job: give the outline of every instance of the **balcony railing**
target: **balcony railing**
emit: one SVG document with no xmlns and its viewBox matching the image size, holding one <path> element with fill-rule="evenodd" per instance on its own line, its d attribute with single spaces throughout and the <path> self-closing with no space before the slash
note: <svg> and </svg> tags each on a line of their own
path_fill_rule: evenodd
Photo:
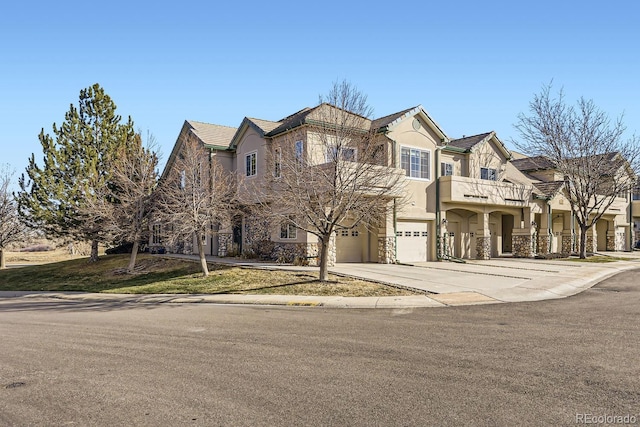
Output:
<svg viewBox="0 0 640 427">
<path fill-rule="evenodd" d="M 502 205 L 516 207 L 526 207 L 529 203 L 533 189 L 532 185 L 518 184 L 479 179 L 457 176 L 444 176 L 440 178 L 440 193 L 442 202 L 450 202 L 476 204 L 491 205 Z"/>
</svg>

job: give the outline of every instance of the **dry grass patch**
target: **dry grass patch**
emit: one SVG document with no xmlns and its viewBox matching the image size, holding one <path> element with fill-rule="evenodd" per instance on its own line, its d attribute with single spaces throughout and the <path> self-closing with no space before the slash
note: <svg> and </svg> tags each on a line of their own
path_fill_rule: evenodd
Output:
<svg viewBox="0 0 640 427">
<path fill-rule="evenodd" d="M 344 277 L 330 276 L 332 282 L 324 283 L 318 281 L 316 272 L 301 272 L 246 268 L 217 264 L 210 264 L 210 275 L 205 278 L 201 275 L 198 264 L 188 260 L 140 254 L 135 273 L 127 274 L 124 270 L 128 261 L 128 255 L 114 255 L 104 256 L 96 263 L 89 263 L 86 258 L 0 271 L 0 290 L 13 290 L 74 291 L 120 293 L 155 294 L 266 294 L 332 296 L 385 296 L 414 295 L 414 292 L 374 283 Z"/>
</svg>

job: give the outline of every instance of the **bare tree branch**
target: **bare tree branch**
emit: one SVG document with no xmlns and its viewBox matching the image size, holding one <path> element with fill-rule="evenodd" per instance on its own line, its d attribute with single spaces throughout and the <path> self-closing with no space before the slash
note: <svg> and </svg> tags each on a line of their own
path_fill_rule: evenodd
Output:
<svg viewBox="0 0 640 427">
<path fill-rule="evenodd" d="M 326 281 L 328 277 L 328 248 L 331 236 L 337 231 L 362 226 L 371 229 L 381 225 L 390 209 L 392 199 L 401 197 L 404 180 L 404 171 L 388 167 L 385 152 L 385 141 L 371 126 L 372 109 L 368 106 L 366 96 L 348 82 L 335 83 L 325 98 L 320 96 L 320 104 L 307 119 L 306 137 L 302 139 L 298 130 L 292 130 L 285 137 L 272 141 L 268 148 L 267 162 L 274 166 L 273 173 L 265 175 L 269 184 L 260 188 L 258 192 L 261 206 L 265 215 L 279 223 L 290 223 L 299 229 L 317 236 L 320 244 L 320 280 Z"/>
<path fill-rule="evenodd" d="M 189 138 L 184 143 L 166 179 L 161 182 L 158 190 L 156 211 L 159 220 L 171 226 L 164 228 L 165 237 L 170 244 L 194 238 L 198 243 L 198 251 L 204 276 L 209 275 L 201 236 L 212 236 L 217 233 L 215 226 L 219 224 L 230 224 L 232 218 L 239 208 L 237 193 L 238 185 L 236 175 L 224 169 L 220 162 L 194 138 Z"/>
<path fill-rule="evenodd" d="M 515 128 L 519 131 L 521 139 L 512 141 L 516 147 L 528 155 L 547 157 L 564 177 L 565 192 L 581 231 L 580 242 L 580 258 L 586 257 L 586 233 L 619 198 L 626 197 L 635 185 L 640 163 L 640 143 L 635 135 L 624 139 L 625 129 L 622 115 L 612 121 L 607 114 L 598 108 L 593 101 L 580 98 L 575 107 L 567 104 L 562 89 L 555 98 L 551 93 L 552 85 L 548 84 L 530 103 L 530 115 L 520 114 Z"/>
</svg>

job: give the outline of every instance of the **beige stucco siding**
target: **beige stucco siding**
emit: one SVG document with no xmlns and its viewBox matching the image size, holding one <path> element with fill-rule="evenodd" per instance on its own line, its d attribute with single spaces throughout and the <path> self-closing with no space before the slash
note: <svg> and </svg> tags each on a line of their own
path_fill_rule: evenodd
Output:
<svg viewBox="0 0 640 427">
<path fill-rule="evenodd" d="M 489 168 L 496 169 L 498 176 L 497 180 L 500 181 L 504 179 L 507 160 L 503 153 L 498 148 L 495 141 L 493 139 L 486 143 L 477 145 L 469 156 L 469 172 L 468 176 L 472 178 L 481 178 L 481 168 Z"/>
<path fill-rule="evenodd" d="M 406 190 L 407 194 L 406 201 L 398 212 L 398 217 L 402 219 L 427 220 L 435 218 L 435 173 L 435 150 L 440 141 L 438 136 L 422 122 L 419 130 L 415 130 L 412 124 L 414 118 L 408 118 L 396 126 L 392 131 L 387 134 L 388 138 L 396 142 L 395 155 L 397 167 L 401 168 L 401 148 L 406 147 L 429 151 L 429 179 L 424 179 L 407 177 Z"/>
</svg>

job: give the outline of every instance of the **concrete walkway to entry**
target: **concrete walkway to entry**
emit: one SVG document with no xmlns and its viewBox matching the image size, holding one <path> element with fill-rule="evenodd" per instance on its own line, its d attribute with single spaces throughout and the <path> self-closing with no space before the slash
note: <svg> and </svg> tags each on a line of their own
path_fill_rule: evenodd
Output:
<svg viewBox="0 0 640 427">
<path fill-rule="evenodd" d="M 566 297 L 578 293 L 619 272 L 640 267 L 640 256 L 635 253 L 617 253 L 615 256 L 634 258 L 633 260 L 604 263 L 593 263 L 570 261 L 504 258 L 493 259 L 485 261 L 469 260 L 465 264 L 448 262 L 431 262 L 417 263 L 413 266 L 370 264 L 339 264 L 329 270 L 333 272 L 381 281 L 422 290 L 436 294 L 432 298 L 443 303 L 452 302 L 459 298 L 466 299 L 464 294 L 473 294 L 479 295 L 503 302 L 534 301 Z M 471 295 L 466 297 L 474 299 Z"/>
</svg>

